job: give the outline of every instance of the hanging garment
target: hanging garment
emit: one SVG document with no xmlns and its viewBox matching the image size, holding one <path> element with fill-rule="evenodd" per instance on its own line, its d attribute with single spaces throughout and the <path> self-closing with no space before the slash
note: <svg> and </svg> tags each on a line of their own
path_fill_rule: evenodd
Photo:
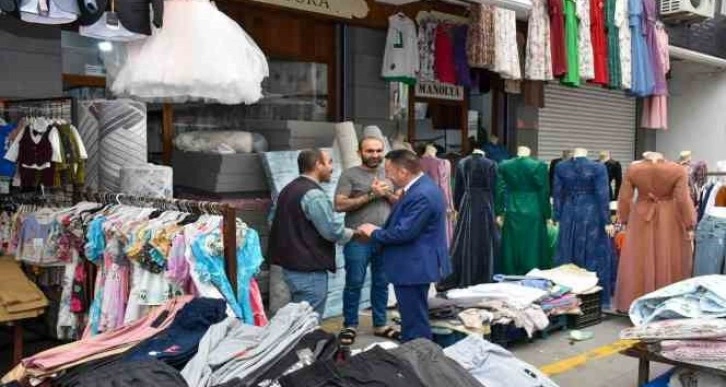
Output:
<svg viewBox="0 0 726 387">
<path fill-rule="evenodd" d="M 418 76 L 421 81 L 434 81 L 435 79 L 434 65 L 435 59 L 435 46 L 436 24 L 431 22 L 423 22 L 419 24 L 418 35 L 418 46 L 420 70 Z"/>
<path fill-rule="evenodd" d="M 610 192 L 610 201 L 618 200 L 619 195 L 622 182 L 622 168 L 621 164 L 617 161 L 609 159 L 603 163 L 607 169 L 608 181 L 608 185 Z"/>
<path fill-rule="evenodd" d="M 617 89 L 621 87 L 622 83 L 621 76 L 620 50 L 619 35 L 620 34 L 618 25 L 616 23 L 616 4 L 618 0 L 605 0 L 606 25 L 605 28 L 607 32 L 607 52 L 608 62 L 607 66 L 608 70 L 608 86 L 613 89 Z"/>
<path fill-rule="evenodd" d="M 29 23 L 46 24 L 50 25 L 65 24 L 71 23 L 77 20 L 80 13 L 79 7 L 76 0 L 16 0 L 20 13 L 21 20 Z"/>
<path fill-rule="evenodd" d="M 497 181 L 496 207 L 498 216 L 504 216 L 504 223 L 502 231 L 502 243 L 501 272 L 505 274 L 523 275 L 533 268 L 549 268 L 551 264 L 551 257 L 548 252 L 547 241 L 546 220 L 551 217 L 551 207 L 549 203 L 549 190 L 547 165 L 530 157 L 519 157 L 502 162 L 499 167 L 499 177 Z"/>
<path fill-rule="evenodd" d="M 522 94 L 522 86 L 523 82 L 521 79 L 521 74 L 524 74 L 525 68 L 525 61 L 520 61 L 520 79 L 504 79 L 504 89 L 505 93 L 514 94 Z M 517 32 L 516 35 L 517 49 L 518 57 L 522 58 L 526 58 L 526 39 L 524 33 Z"/>
<path fill-rule="evenodd" d="M 119 31 L 115 32 L 122 35 L 132 34 L 137 40 L 140 36 L 147 36 L 152 34 L 152 24 L 157 28 L 162 28 L 164 12 L 164 0 L 83 0 L 79 2 L 81 14 L 79 18 L 79 23 L 83 26 L 94 26 L 95 31 L 105 27 L 106 33 L 100 35 L 109 38 L 109 33 L 114 34 L 113 28 L 106 26 L 101 26 L 99 22 L 106 19 L 110 1 L 117 15 L 120 29 L 126 30 L 123 32 Z"/>
<path fill-rule="evenodd" d="M 590 16 L 591 34 L 593 50 L 594 68 L 594 75 L 593 82 L 602 85 L 607 86 L 609 81 L 608 74 L 608 38 L 606 34 L 606 16 L 605 12 L 606 0 L 590 0 Z"/>
<path fill-rule="evenodd" d="M 650 52 L 646 40 L 646 36 L 647 24 L 645 19 L 648 15 L 645 14 L 643 0 L 629 0 L 629 16 L 632 40 L 632 86 L 631 91 L 634 96 L 643 97 L 652 95 L 655 87 L 655 81 Z"/>
<path fill-rule="evenodd" d="M 551 38 L 550 29 L 550 21 L 547 9 L 547 0 L 534 0 L 532 10 L 530 14 L 528 26 L 528 38 L 526 44 L 526 53 L 525 78 L 532 80 L 540 80 L 544 81 L 553 79 Z"/>
<path fill-rule="evenodd" d="M 660 64 L 661 68 L 660 72 L 656 72 L 656 79 L 660 73 L 664 74 L 663 85 L 657 81 L 655 95 L 644 99 L 641 125 L 643 128 L 664 129 L 668 129 L 667 92 L 667 83 L 665 80 L 665 76 L 670 70 L 670 61 L 668 48 L 669 46 L 669 40 L 667 32 L 662 24 L 657 23 L 655 27 L 655 39 L 656 49 L 654 56 Z"/>
<path fill-rule="evenodd" d="M 55 187 L 55 168 L 54 163 L 60 161 L 60 149 L 57 129 L 53 127 L 47 128 L 42 132 L 38 132 L 36 127 L 32 125 L 25 128 L 17 143 L 17 147 L 13 151 L 13 145 L 4 158 L 14 161 L 12 157 L 16 157 L 21 185 L 24 189 L 36 188 L 42 185 L 46 187 Z"/>
<path fill-rule="evenodd" d="M 568 61 L 566 44 L 565 21 L 564 0 L 548 0 L 548 6 L 550 21 L 551 44 L 553 77 L 562 77 L 568 72 Z"/>
<path fill-rule="evenodd" d="M 94 101 L 78 101 L 77 107 L 78 132 L 86 149 L 87 157 L 85 164 L 85 178 L 84 187 L 93 190 L 98 190 L 99 184 L 99 125 L 98 120 L 91 111 L 91 106 L 93 106 Z"/>
<path fill-rule="evenodd" d="M 120 171 L 122 167 L 146 165 L 147 161 L 146 120 L 146 107 L 144 103 L 124 99 L 114 100 L 95 101 L 90 109 L 99 125 L 98 138 L 99 181 L 98 185 L 100 189 L 111 192 L 120 192 Z"/>
<path fill-rule="evenodd" d="M 471 67 L 478 68 L 487 69 L 492 67 L 494 63 L 495 41 L 494 16 L 494 6 L 482 4 L 473 4 L 470 10 L 471 14 L 471 19 L 468 30 L 467 49 L 468 62 Z"/>
<path fill-rule="evenodd" d="M 494 20 L 495 30 L 495 50 L 493 71 L 499 73 L 503 79 L 521 79 L 521 73 L 518 48 L 517 44 L 516 21 L 516 13 L 511 10 L 499 8 L 495 8 Z"/>
<path fill-rule="evenodd" d="M 468 26 L 464 25 L 452 27 L 452 32 L 454 47 L 454 59 L 457 76 L 457 84 L 464 87 L 469 88 L 472 86 L 472 82 L 467 56 L 467 44 L 466 40 L 468 35 Z"/>
<path fill-rule="evenodd" d="M 228 104 L 255 103 L 262 97 L 261 83 L 269 74 L 267 59 L 252 38 L 233 20 L 220 11 L 209 0 L 167 0 L 164 5 L 163 28 L 147 39 L 135 51 L 131 50 L 127 61 L 119 71 L 111 89 L 115 95 L 130 96 L 145 102 L 185 102 L 198 100 Z"/>
<path fill-rule="evenodd" d="M 459 212 L 455 233 L 455 237 L 451 252 L 453 271 L 452 275 L 444 282 L 448 285 L 458 288 L 464 288 L 474 285 L 491 282 L 492 278 L 499 266 L 499 232 L 495 222 L 494 205 L 494 193 L 497 181 L 497 164 L 480 154 L 473 154 L 459 161 L 456 170 L 454 205 Z"/>
<path fill-rule="evenodd" d="M 435 43 L 435 59 L 434 68 L 437 80 L 440 82 L 453 84 L 456 83 L 456 70 L 454 62 L 454 50 L 452 41 L 448 31 L 449 27 L 443 24 L 439 24 L 436 28 Z"/>
<path fill-rule="evenodd" d="M 676 163 L 661 160 L 656 162 L 644 161 L 632 164 L 627 171 L 618 204 L 618 217 L 621 223 L 627 224 L 626 242 L 619 260 L 615 304 L 616 310 L 627 311 L 634 299 L 673 283 L 690 277 L 693 260 L 692 242 L 687 238 L 687 231 L 694 228 L 696 221 L 695 209 L 688 191 L 688 177 L 684 168 Z M 633 202 L 637 189 L 637 202 Z"/>
<path fill-rule="evenodd" d="M 657 13 L 655 0 L 642 0 L 643 10 L 642 17 L 644 21 L 645 37 L 645 41 L 647 46 L 650 59 L 651 70 L 654 80 L 652 95 L 667 95 L 667 83 L 665 75 L 670 65 L 663 63 L 664 58 L 663 49 L 665 49 L 665 56 L 667 56 L 668 46 L 661 47 L 661 41 L 656 24 L 658 15 Z M 662 28 L 661 32 L 665 32 Z"/>
<path fill-rule="evenodd" d="M 620 71 L 622 89 L 629 90 L 632 88 L 632 38 L 629 13 L 631 8 L 629 6 L 630 0 L 615 0 L 615 9 L 614 22 L 618 29 L 619 49 L 621 72 Z"/>
<path fill-rule="evenodd" d="M 421 159 L 421 168 L 442 190 L 447 204 L 448 212 L 451 215 L 457 209 L 454 205 L 451 189 L 451 173 L 452 169 L 449 160 L 436 158 L 431 156 L 423 156 Z M 451 245 L 454 227 L 452 217 L 447 217 L 447 240 L 449 247 Z"/>
<path fill-rule="evenodd" d="M 562 79 L 562 83 L 566 85 L 576 87 L 580 85 L 580 79 L 579 28 L 577 17 L 576 0 L 564 0 L 565 27 L 567 58 L 567 72 Z"/>
<path fill-rule="evenodd" d="M 387 18 L 389 23 L 385 49 L 381 73 L 382 78 L 390 82 L 401 82 L 412 85 L 416 83 L 416 79 L 419 68 L 419 61 L 418 40 L 416 32 L 416 25 L 412 20 L 400 12 Z"/>
<path fill-rule="evenodd" d="M 577 157 L 557 164 L 553 191 L 554 213 L 553 219 L 559 223 L 559 229 L 557 249 L 554 259 L 555 266 L 572 263 L 580 267 L 596 273 L 602 287 L 601 300 L 602 305 L 609 305 L 611 292 L 610 283 L 613 256 L 610 241 L 605 229 L 606 225 L 610 224 L 609 215 L 610 190 L 607 183 L 608 179 L 606 167 L 585 157 Z"/>
<path fill-rule="evenodd" d="M 0 146 L 3 148 L 0 148 L 0 176 L 12 178 L 15 174 L 15 170 L 16 168 L 15 163 L 5 159 L 5 156 L 10 147 L 11 141 L 9 137 L 10 133 L 15 129 L 15 125 L 10 124 L 8 125 L 0 125 Z"/>
<path fill-rule="evenodd" d="M 591 37 L 591 17 L 590 0 L 576 0 L 576 13 L 579 24 L 578 44 L 579 50 L 578 50 L 580 69 L 580 77 L 587 81 L 594 79 L 595 75 L 594 62 L 593 43 Z"/>
</svg>

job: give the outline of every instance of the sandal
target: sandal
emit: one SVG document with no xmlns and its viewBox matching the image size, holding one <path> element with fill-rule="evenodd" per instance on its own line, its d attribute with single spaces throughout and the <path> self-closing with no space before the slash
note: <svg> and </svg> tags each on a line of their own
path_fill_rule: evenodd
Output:
<svg viewBox="0 0 726 387">
<path fill-rule="evenodd" d="M 338 336 L 339 343 L 343 346 L 349 346 L 353 345 L 357 336 L 357 332 L 355 328 L 348 327 L 341 330 Z"/>
<path fill-rule="evenodd" d="M 374 336 L 385 338 L 390 340 L 399 341 L 401 340 L 401 332 L 398 330 L 394 328 L 389 326 L 390 327 L 386 327 L 381 330 L 374 330 Z"/>
</svg>

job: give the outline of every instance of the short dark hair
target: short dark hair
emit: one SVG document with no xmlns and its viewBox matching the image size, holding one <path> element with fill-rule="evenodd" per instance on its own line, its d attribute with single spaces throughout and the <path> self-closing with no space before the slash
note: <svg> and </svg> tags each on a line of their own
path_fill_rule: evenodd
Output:
<svg viewBox="0 0 726 387">
<path fill-rule="evenodd" d="M 323 161 L 323 155 L 322 151 L 318 148 L 312 148 L 300 151 L 297 162 L 298 166 L 299 173 L 302 174 L 314 171 L 317 163 Z"/>
<path fill-rule="evenodd" d="M 397 149 L 399 150 L 394 150 L 386 154 L 385 158 L 394 164 L 414 174 L 417 174 L 421 172 L 420 158 L 417 154 L 409 150 L 405 149 Z"/>
<path fill-rule="evenodd" d="M 379 137 L 375 136 L 365 136 L 359 141 L 358 148 L 360 152 L 363 148 L 363 143 L 366 141 L 371 140 L 375 140 L 381 143 L 381 145 L 385 146 L 384 140 Z"/>
</svg>

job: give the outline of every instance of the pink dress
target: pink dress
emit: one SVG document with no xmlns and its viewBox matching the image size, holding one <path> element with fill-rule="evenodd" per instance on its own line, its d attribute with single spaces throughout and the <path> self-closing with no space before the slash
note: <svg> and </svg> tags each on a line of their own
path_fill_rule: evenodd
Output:
<svg viewBox="0 0 726 387">
<path fill-rule="evenodd" d="M 668 125 L 667 118 L 668 114 L 667 109 L 667 84 L 666 82 L 660 91 L 663 94 L 657 94 L 643 100 L 643 109 L 641 123 L 642 128 L 659 129 L 667 129 Z M 662 24 L 655 25 L 655 32 L 656 53 L 659 60 L 653 63 L 658 63 L 662 66 L 663 74 L 666 74 L 670 69 L 670 62 L 668 50 L 669 42 L 668 35 Z"/>
<path fill-rule="evenodd" d="M 446 202 L 449 214 L 452 214 L 454 210 L 452 190 L 451 189 L 451 165 L 449 161 L 445 159 L 441 159 L 430 156 L 423 156 L 421 159 L 421 165 L 424 172 L 433 179 L 436 184 L 442 189 Z M 450 247 L 453 236 L 454 225 L 452 217 L 450 215 L 447 219 L 447 240 Z"/>
</svg>

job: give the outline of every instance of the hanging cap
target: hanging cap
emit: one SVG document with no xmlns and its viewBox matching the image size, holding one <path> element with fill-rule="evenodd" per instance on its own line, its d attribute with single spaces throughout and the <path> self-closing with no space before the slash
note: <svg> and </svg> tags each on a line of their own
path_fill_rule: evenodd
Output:
<svg viewBox="0 0 726 387">
<path fill-rule="evenodd" d="M 87 26 L 91 25 L 95 23 L 100 19 L 102 15 L 106 10 L 108 4 L 108 0 L 77 0 L 80 11 L 80 15 L 78 19 L 79 24 L 83 26 Z"/>
</svg>

